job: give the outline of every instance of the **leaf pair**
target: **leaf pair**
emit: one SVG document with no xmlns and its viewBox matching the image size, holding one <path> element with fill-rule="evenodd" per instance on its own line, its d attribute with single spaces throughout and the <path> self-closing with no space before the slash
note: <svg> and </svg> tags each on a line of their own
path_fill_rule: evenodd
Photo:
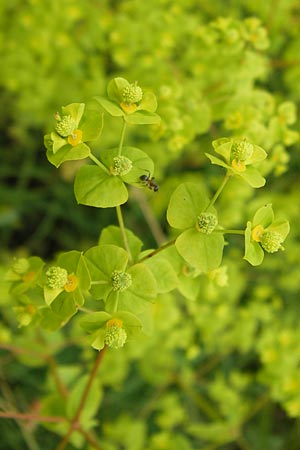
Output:
<svg viewBox="0 0 300 450">
<path fill-rule="evenodd" d="M 126 175 L 113 175 L 112 170 L 114 159 L 118 154 L 118 148 L 103 150 L 100 155 L 100 160 L 108 170 L 106 172 L 101 166 L 91 165 L 86 165 L 80 168 L 76 175 L 74 187 L 75 196 L 78 203 L 90 206 L 105 208 L 112 207 L 123 204 L 128 200 L 128 191 L 125 184 L 142 187 L 140 176 L 146 173 L 153 173 L 154 168 L 154 164 L 152 160 L 146 153 L 139 149 L 134 147 L 123 147 L 122 155 L 130 160 L 132 164 L 132 168 Z"/>
<path fill-rule="evenodd" d="M 199 228 L 199 219 L 203 213 L 208 213 L 217 219 L 217 214 L 214 207 L 208 207 L 209 201 L 203 189 L 197 184 L 188 182 L 179 185 L 172 195 L 169 204 L 167 212 L 167 220 L 171 226 L 180 230 L 184 230 L 177 238 L 175 244 L 176 248 L 181 256 L 192 266 L 203 272 L 207 272 L 216 268 L 221 264 L 224 244 L 224 240 L 223 235 L 216 229 L 208 234 L 202 232 Z"/>
</svg>

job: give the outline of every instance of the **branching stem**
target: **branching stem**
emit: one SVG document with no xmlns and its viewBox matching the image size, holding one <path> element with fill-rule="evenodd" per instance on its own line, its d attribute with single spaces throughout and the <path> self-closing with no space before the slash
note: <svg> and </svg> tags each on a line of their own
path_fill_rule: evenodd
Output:
<svg viewBox="0 0 300 450">
<path fill-rule="evenodd" d="M 176 240 L 177 239 L 172 239 L 174 240 L 169 241 L 166 243 L 162 245 L 158 248 L 154 250 L 141 259 L 139 262 L 142 262 L 149 259 L 150 258 L 154 256 L 163 250 L 175 244 Z"/>
<path fill-rule="evenodd" d="M 111 175 L 110 171 L 107 168 L 104 164 L 100 161 L 91 153 L 89 156 L 89 157 L 96 165 L 100 167 L 109 175 Z"/>
<path fill-rule="evenodd" d="M 74 430 L 79 430 L 80 426 L 79 422 L 80 416 L 83 410 L 89 394 L 93 382 L 96 376 L 99 367 L 101 363 L 106 350 L 105 346 L 98 354 L 93 368 L 91 372 L 86 386 L 81 398 L 80 403 L 74 417 L 73 418 L 68 431 L 58 446 L 56 450 L 64 450 L 69 441 L 69 439 Z"/>
<path fill-rule="evenodd" d="M 35 422 L 59 423 L 67 421 L 66 420 L 66 419 L 62 417 L 50 416 L 41 416 L 37 414 L 29 413 L 22 413 L 14 411 L 9 411 L 5 412 L 0 412 L 0 418 L 14 419 L 17 420 L 23 420 Z"/>
<path fill-rule="evenodd" d="M 227 172 L 221 184 L 216 192 L 210 201 L 208 205 L 203 212 L 205 212 L 209 210 L 214 204 L 219 196 L 226 185 L 228 181 L 231 176 L 231 174 Z"/>
</svg>

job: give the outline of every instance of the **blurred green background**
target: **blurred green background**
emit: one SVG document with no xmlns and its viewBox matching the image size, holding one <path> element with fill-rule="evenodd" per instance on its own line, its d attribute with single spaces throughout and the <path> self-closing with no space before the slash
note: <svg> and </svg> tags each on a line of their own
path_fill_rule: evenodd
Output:
<svg viewBox="0 0 300 450">
<path fill-rule="evenodd" d="M 243 259 L 243 242 L 231 237 L 222 268 L 228 276 L 228 286 L 223 287 L 220 273 L 193 281 L 178 292 L 163 296 L 156 304 L 154 335 L 107 357 L 100 380 L 108 392 L 101 406 L 102 450 L 215 450 L 300 450 L 300 367 L 299 284 L 300 278 L 299 181 L 300 5 L 298 0 L 235 1 L 155 0 L 148 2 L 136 0 L 12 0 L 0 2 L 0 98 L 1 154 L 0 177 L 0 241 L 3 272 L 13 255 L 37 255 L 50 259 L 60 250 L 85 249 L 96 242 L 102 228 L 116 222 L 114 209 L 102 210 L 76 205 L 72 185 L 76 164 L 64 164 L 58 171 L 47 162 L 42 137 L 53 125 L 53 115 L 63 105 L 74 102 L 84 102 L 96 95 L 105 95 L 107 82 L 117 75 L 150 89 L 157 95 L 162 123 L 160 127 L 132 127 L 127 136 L 128 142 L 148 152 L 156 164 L 155 175 L 160 185 L 159 194 L 147 193 L 142 198 L 134 196 L 124 210 L 126 224 L 145 242 L 145 248 L 157 245 L 142 211 L 145 203 L 158 222 L 161 235 L 169 234 L 165 213 L 171 191 L 182 181 L 199 180 L 213 192 L 218 187 L 222 174 L 219 168 L 211 166 L 203 152 L 211 151 L 211 141 L 222 136 L 243 135 L 265 148 L 269 156 L 263 168 L 267 186 L 255 192 L 239 181 L 233 181 L 218 203 L 220 220 L 225 227 L 240 228 L 263 203 L 272 202 L 276 215 L 290 219 L 291 229 L 284 253 L 268 255 L 260 268 L 251 268 Z M 41 396 L 46 383 L 45 367 L 30 368 L 27 361 L 11 359 L 3 352 L 3 399 L 18 386 L 11 401 L 25 408 L 39 379 Z M 40 428 L 36 432 L 1 420 L 1 449 L 36 449 L 55 448 L 53 435 Z M 35 338 L 30 330 L 20 330 L 10 309 L 9 297 L 3 287 L 0 302 L 3 320 L 0 329 L 0 342 L 22 342 Z M 115 120 L 105 117 L 104 135 L 92 145 L 95 153 L 115 144 L 120 129 Z M 88 361 L 89 349 L 78 353 L 71 347 L 61 360 L 64 366 Z"/>
</svg>

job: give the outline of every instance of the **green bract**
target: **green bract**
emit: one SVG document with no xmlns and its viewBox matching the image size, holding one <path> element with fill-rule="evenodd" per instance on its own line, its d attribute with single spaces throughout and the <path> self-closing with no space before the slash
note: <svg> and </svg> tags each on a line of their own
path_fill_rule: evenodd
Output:
<svg viewBox="0 0 300 450">
<path fill-rule="evenodd" d="M 155 278 L 157 283 L 157 293 L 165 293 L 169 292 L 177 287 L 178 281 L 176 273 L 170 261 L 165 257 L 159 254 L 145 260 L 144 263 L 151 271 Z"/>
<path fill-rule="evenodd" d="M 154 300 L 157 294 L 157 287 L 155 279 L 151 272 L 145 264 L 140 263 L 128 266 L 128 254 L 124 249 L 115 245 L 101 244 L 86 251 L 85 256 L 90 274 L 92 279 L 90 293 L 95 299 L 99 299 L 105 300 L 106 310 L 112 313 L 118 309 L 139 313 L 143 311 L 146 307 L 148 302 Z"/>
<path fill-rule="evenodd" d="M 73 315 L 77 312 L 78 307 L 84 305 L 84 299 L 82 291 L 88 290 L 90 285 L 90 278 L 85 259 L 82 253 L 74 250 L 60 255 L 55 266 L 51 266 L 46 272 L 47 281 L 44 286 L 44 296 L 46 304 L 50 306 L 51 310 L 48 314 L 54 313 L 57 318 L 57 323 L 64 323 Z M 47 315 L 46 310 L 44 312 L 44 319 Z"/>
<path fill-rule="evenodd" d="M 153 173 L 154 168 L 154 164 L 152 160 L 146 153 L 139 149 L 134 147 L 124 147 L 121 156 L 118 156 L 119 148 L 107 149 L 103 150 L 100 155 L 100 160 L 108 170 L 106 171 L 101 167 L 93 165 L 87 165 L 80 168 L 76 175 L 74 187 L 75 196 L 78 203 L 90 206 L 105 208 L 112 207 L 125 203 L 128 199 L 128 192 L 125 183 L 139 187 L 144 187 L 140 180 L 140 176 L 144 174 Z M 120 171 L 119 175 L 116 171 Z"/>
<path fill-rule="evenodd" d="M 62 114 L 56 113 L 55 117 L 56 121 L 55 130 L 44 137 L 44 143 L 47 150 L 47 157 L 50 162 L 58 168 L 64 161 L 84 159 L 90 155 L 90 148 L 84 143 L 94 140 L 98 137 L 102 127 L 101 113 L 95 110 L 87 110 L 85 103 L 73 103 L 62 108 Z"/>
<path fill-rule="evenodd" d="M 288 234 L 290 229 L 289 222 L 286 220 L 274 220 L 274 215 L 271 203 L 259 208 L 255 214 L 252 222 L 247 222 L 247 227 L 245 231 L 245 253 L 244 258 L 251 264 L 255 266 L 261 264 L 264 258 L 264 250 L 270 253 L 274 253 L 280 249 L 283 250 L 282 244 Z"/>
<path fill-rule="evenodd" d="M 223 160 L 213 155 L 206 153 L 206 155 L 212 163 L 220 166 L 226 168 L 229 174 L 240 176 L 243 179 L 252 187 L 257 188 L 264 186 L 266 180 L 253 165 L 254 165 L 262 161 L 267 157 L 267 153 L 260 147 L 247 141 L 246 139 L 237 139 L 221 138 L 214 141 L 212 144 L 216 152 L 223 157 Z"/>
<path fill-rule="evenodd" d="M 201 187 L 196 184 L 190 182 L 179 185 L 172 195 L 169 204 L 167 212 L 167 220 L 171 226 L 184 231 L 177 237 L 175 245 L 180 255 L 192 266 L 203 272 L 207 272 L 218 267 L 221 264 L 224 244 L 224 239 L 221 233 L 214 231 L 217 224 L 217 214 L 215 208 L 211 207 L 206 211 L 209 204 L 209 200 Z"/>
<path fill-rule="evenodd" d="M 95 349 L 100 350 L 104 347 L 105 343 L 108 347 L 119 348 L 123 346 L 127 340 L 137 336 L 141 331 L 142 325 L 139 319 L 133 314 L 127 311 L 119 311 L 112 314 L 103 311 L 101 312 L 96 312 L 89 314 L 82 319 L 80 323 L 83 329 L 91 334 L 89 340 L 91 344 Z"/>
<path fill-rule="evenodd" d="M 125 250 L 124 241 L 120 228 L 116 226 L 111 225 L 103 229 L 100 236 L 99 240 L 99 244 L 111 244 L 116 246 L 121 247 Z M 136 261 L 140 253 L 143 242 L 130 230 L 126 229 L 124 230 L 127 240 L 128 246 L 130 250 L 133 261 Z"/>
<path fill-rule="evenodd" d="M 39 282 L 41 277 L 44 264 L 41 258 L 33 256 L 28 258 L 15 258 L 12 264 L 11 268 L 7 273 L 5 277 L 7 281 L 11 282 L 10 292 L 16 295 L 22 295 L 27 291 L 34 288 Z"/>
<path fill-rule="evenodd" d="M 122 116 L 127 123 L 136 124 L 156 124 L 160 122 L 160 117 L 155 112 L 157 108 L 157 101 L 155 96 L 152 92 L 144 91 L 135 83 L 129 83 L 125 78 L 117 77 L 109 82 L 107 90 L 108 98 L 96 97 L 95 98 L 100 104 L 111 116 Z"/>
</svg>

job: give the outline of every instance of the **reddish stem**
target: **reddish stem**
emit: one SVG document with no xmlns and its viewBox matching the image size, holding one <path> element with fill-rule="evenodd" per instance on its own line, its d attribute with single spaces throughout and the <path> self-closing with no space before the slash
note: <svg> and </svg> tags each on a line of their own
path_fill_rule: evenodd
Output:
<svg viewBox="0 0 300 450">
<path fill-rule="evenodd" d="M 90 374 L 90 376 L 84 391 L 82 395 L 81 400 L 75 415 L 71 422 L 70 427 L 67 433 L 62 440 L 58 446 L 56 450 L 64 450 L 68 442 L 71 435 L 75 429 L 80 430 L 79 420 L 85 404 L 87 400 L 92 384 L 96 376 L 99 367 L 101 363 L 106 350 L 106 345 L 99 353 L 96 360 L 93 368 Z"/>
</svg>

